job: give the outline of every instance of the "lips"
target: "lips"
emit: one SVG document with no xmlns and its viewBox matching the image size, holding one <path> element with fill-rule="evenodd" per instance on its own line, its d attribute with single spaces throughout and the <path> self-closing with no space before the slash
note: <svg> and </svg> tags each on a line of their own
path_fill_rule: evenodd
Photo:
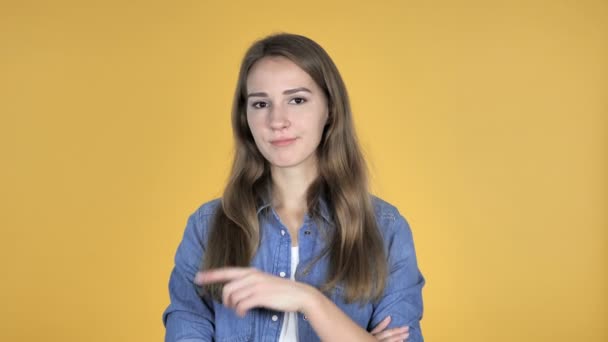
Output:
<svg viewBox="0 0 608 342">
<path fill-rule="evenodd" d="M 279 139 L 270 141 L 271 144 L 278 147 L 287 146 L 293 143 L 298 138 L 286 138 L 282 139 Z"/>
</svg>

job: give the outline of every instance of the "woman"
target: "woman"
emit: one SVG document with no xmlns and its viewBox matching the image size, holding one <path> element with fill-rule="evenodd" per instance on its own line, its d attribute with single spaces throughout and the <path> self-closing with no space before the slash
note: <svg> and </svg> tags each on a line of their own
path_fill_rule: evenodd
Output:
<svg viewBox="0 0 608 342">
<path fill-rule="evenodd" d="M 369 194 L 365 163 L 357 142 L 346 88 L 334 63 L 320 46 L 306 37 L 290 34 L 276 34 L 255 42 L 247 52 L 242 62 L 233 104 L 232 119 L 236 148 L 232 170 L 222 198 L 204 204 L 189 218 L 183 239 L 177 251 L 169 285 L 171 302 L 163 316 L 166 329 L 166 341 L 385 341 L 423 341 L 419 323 L 422 316 L 422 288 L 425 280 L 418 269 L 410 227 L 395 207 Z"/>
</svg>

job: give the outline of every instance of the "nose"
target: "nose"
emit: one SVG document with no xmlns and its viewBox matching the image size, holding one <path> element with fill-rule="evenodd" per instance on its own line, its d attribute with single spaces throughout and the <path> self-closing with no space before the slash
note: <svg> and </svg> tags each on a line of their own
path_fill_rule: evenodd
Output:
<svg viewBox="0 0 608 342">
<path fill-rule="evenodd" d="M 279 130 L 289 127 L 290 123 L 286 110 L 283 106 L 279 105 L 270 106 L 269 115 L 269 124 L 272 129 Z"/>
</svg>

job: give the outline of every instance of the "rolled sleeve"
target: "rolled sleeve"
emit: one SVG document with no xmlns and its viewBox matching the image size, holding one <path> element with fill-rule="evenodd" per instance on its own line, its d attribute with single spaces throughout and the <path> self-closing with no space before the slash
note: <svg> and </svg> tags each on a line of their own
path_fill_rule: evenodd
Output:
<svg viewBox="0 0 608 342">
<path fill-rule="evenodd" d="M 409 325 L 409 334 L 408 342 L 423 342 L 423 337 L 421 331 L 420 324 L 423 314 L 422 289 L 426 281 L 418 268 L 412 233 L 408 223 L 403 216 L 397 213 L 392 221 L 391 226 L 384 234 L 388 234 L 385 238 L 387 246 L 389 265 L 389 276 L 383 297 L 374 306 L 374 312 L 369 326 L 370 330 L 388 316 L 392 316 L 388 329 Z"/>
<path fill-rule="evenodd" d="M 163 322 L 166 329 L 165 342 L 177 342 L 212 341 L 214 337 L 214 316 L 212 304 L 199 296 L 193 281 L 204 252 L 204 229 L 208 223 L 209 218 L 201 216 L 200 210 L 190 216 L 181 242 L 175 256 L 175 265 L 171 273 L 169 284 L 170 303 L 163 315 Z"/>
</svg>

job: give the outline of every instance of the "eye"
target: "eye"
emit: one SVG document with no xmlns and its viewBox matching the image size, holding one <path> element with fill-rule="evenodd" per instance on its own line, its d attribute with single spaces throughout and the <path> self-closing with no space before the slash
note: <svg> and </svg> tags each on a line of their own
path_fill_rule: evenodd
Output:
<svg viewBox="0 0 608 342">
<path fill-rule="evenodd" d="M 268 105 L 268 103 L 262 101 L 258 101 L 253 103 L 252 102 L 251 106 L 257 109 L 259 109 L 266 108 Z"/>
<path fill-rule="evenodd" d="M 305 98 L 297 97 L 292 99 L 291 100 L 289 103 L 299 104 L 297 105 L 305 103 L 307 100 Z"/>
</svg>

